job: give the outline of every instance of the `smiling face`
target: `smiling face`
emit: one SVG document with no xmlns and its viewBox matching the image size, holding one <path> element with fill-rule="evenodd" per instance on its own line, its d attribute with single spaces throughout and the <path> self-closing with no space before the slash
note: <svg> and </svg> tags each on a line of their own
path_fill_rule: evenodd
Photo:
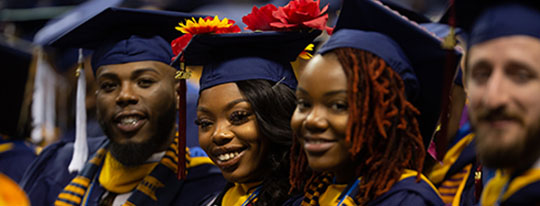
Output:
<svg viewBox="0 0 540 206">
<path fill-rule="evenodd" d="M 226 83 L 203 90 L 200 95 L 197 110 L 197 120 L 196 122 L 199 126 L 199 143 L 213 161 L 221 170 L 225 178 L 230 182 L 237 182 L 241 183 L 259 181 L 263 173 L 264 166 L 263 159 L 265 152 L 263 138 L 260 137 L 257 125 L 256 117 L 249 102 L 243 96 L 235 83 Z"/>
<path fill-rule="evenodd" d="M 300 78 L 296 94 L 299 102 L 291 120 L 291 126 L 306 154 L 310 168 L 319 171 L 328 171 L 338 173 L 346 167 L 352 167 L 349 151 L 350 147 L 350 143 L 346 142 L 345 137 L 348 119 L 347 78 L 336 56 L 332 53 L 328 53 L 323 56 L 319 55 L 315 56 L 307 65 Z"/>
<path fill-rule="evenodd" d="M 529 162 L 537 159 L 540 141 L 539 133 L 540 113 L 540 57 L 540 41 L 535 38 L 524 36 L 511 36 L 491 40 L 472 46 L 469 52 L 466 75 L 466 87 L 470 104 L 470 118 L 477 135 L 477 148 L 479 156 L 486 166 L 501 168 L 512 168 L 521 162 Z M 529 157 L 534 160 L 522 161 Z"/>
<path fill-rule="evenodd" d="M 178 96 L 176 92 L 176 82 L 174 78 L 174 69 L 166 64 L 155 61 L 141 61 L 122 64 L 104 65 L 98 69 L 97 74 L 98 89 L 96 93 L 96 102 L 98 118 L 102 128 L 112 143 L 112 152 L 119 161 L 126 164 L 136 164 L 147 159 L 152 153 L 166 149 L 174 134 L 174 128 L 176 105 Z"/>
</svg>

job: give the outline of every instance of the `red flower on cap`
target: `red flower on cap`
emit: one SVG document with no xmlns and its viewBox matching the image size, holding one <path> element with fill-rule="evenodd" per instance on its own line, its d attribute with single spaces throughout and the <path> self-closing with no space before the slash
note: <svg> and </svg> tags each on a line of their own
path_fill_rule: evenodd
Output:
<svg viewBox="0 0 540 206">
<path fill-rule="evenodd" d="M 326 30 L 326 23 L 328 19 L 328 14 L 324 14 L 328 8 L 327 4 L 321 11 L 319 8 L 320 0 L 315 1 L 307 0 L 295 0 L 290 2 L 284 7 L 279 7 L 277 11 L 273 13 L 273 16 L 279 19 L 281 22 L 272 22 L 271 25 L 277 28 L 301 28 L 305 27 L 317 29 L 322 30 Z"/>
<path fill-rule="evenodd" d="M 289 31 L 299 29 L 310 28 L 330 31 L 330 28 L 326 26 L 328 18 L 328 14 L 325 14 L 328 8 L 327 4 L 321 11 L 320 6 L 320 0 L 315 1 L 311 0 L 293 0 L 283 7 L 276 8 L 273 4 L 269 4 L 258 9 L 257 7 L 253 7 L 252 12 L 242 18 L 243 22 L 247 25 L 246 29 L 254 30 L 261 30 L 266 31 L 270 30 L 279 31 Z"/>
<path fill-rule="evenodd" d="M 242 21 L 248 26 L 244 29 L 248 29 L 253 31 L 260 30 L 264 31 L 275 30 L 275 28 L 270 25 L 270 23 L 275 22 L 279 22 L 279 19 L 278 19 L 273 16 L 273 12 L 277 11 L 279 9 L 272 4 L 268 4 L 258 9 L 255 5 L 253 8 L 251 13 L 243 17 L 242 16 Z"/>
<path fill-rule="evenodd" d="M 182 51 L 187 45 L 190 41 L 193 36 L 192 34 L 187 33 L 175 39 L 171 42 L 172 49 L 174 56 L 176 56 L 180 53 L 182 52 Z"/>
</svg>

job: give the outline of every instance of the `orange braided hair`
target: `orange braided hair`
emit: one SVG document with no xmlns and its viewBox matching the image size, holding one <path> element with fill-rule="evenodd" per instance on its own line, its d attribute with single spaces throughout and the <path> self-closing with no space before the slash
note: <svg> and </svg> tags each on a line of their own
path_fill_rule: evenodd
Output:
<svg viewBox="0 0 540 206">
<path fill-rule="evenodd" d="M 358 194 L 355 198 L 359 204 L 363 205 L 388 191 L 399 179 L 404 169 L 412 169 L 418 171 L 417 182 L 419 180 L 425 155 L 425 151 L 416 115 L 420 112 L 406 99 L 404 84 L 400 76 L 395 72 L 380 58 L 369 52 L 351 48 L 339 48 L 332 51 L 336 55 L 347 77 L 347 91 L 349 107 L 349 116 L 346 134 L 346 140 L 351 143 L 350 154 L 355 165 L 355 173 L 357 177 L 362 177 Z M 291 160 L 290 177 L 291 189 L 304 187 L 304 191 L 308 190 L 309 186 L 318 174 L 313 173 L 307 180 L 307 163 L 305 153 L 297 141 L 293 141 L 291 149 Z"/>
</svg>

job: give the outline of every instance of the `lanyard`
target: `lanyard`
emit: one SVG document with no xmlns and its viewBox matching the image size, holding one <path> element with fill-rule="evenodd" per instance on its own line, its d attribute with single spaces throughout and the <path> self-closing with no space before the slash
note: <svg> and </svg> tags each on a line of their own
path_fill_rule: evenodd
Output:
<svg viewBox="0 0 540 206">
<path fill-rule="evenodd" d="M 254 192 L 250 194 L 250 195 L 246 200 L 241 206 L 246 206 L 253 200 L 258 196 L 262 188 L 262 185 L 258 186 Z"/>
<path fill-rule="evenodd" d="M 341 206 L 346 198 L 346 197 L 350 195 L 350 194 L 354 189 L 355 188 L 357 187 L 360 182 L 360 179 L 362 178 L 358 178 L 349 188 L 346 192 L 340 199 L 339 204 L 338 202 L 337 206 Z"/>
</svg>

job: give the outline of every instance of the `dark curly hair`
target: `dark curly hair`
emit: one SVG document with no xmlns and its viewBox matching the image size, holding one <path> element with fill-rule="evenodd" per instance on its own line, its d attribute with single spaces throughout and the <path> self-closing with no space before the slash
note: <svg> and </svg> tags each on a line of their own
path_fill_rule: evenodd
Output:
<svg viewBox="0 0 540 206">
<path fill-rule="evenodd" d="M 266 139 L 268 144 L 264 147 L 268 148 L 264 165 L 268 165 L 270 169 L 263 178 L 262 185 L 262 189 L 259 194 L 258 199 L 253 205 L 258 206 L 270 206 L 283 204 L 289 197 L 288 192 L 290 187 L 288 178 L 290 165 L 289 158 L 289 152 L 292 142 L 292 130 L 290 126 L 290 120 L 297 104 L 294 91 L 290 88 L 283 84 L 276 84 L 268 80 L 245 80 L 235 82 L 242 94 L 250 104 L 256 117 L 258 126 L 259 136 Z"/>
</svg>

